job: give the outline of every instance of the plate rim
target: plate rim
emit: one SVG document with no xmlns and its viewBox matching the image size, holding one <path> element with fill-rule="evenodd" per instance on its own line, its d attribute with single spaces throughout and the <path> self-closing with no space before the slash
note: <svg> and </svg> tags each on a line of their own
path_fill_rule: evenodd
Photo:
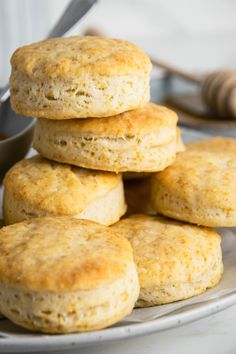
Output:
<svg viewBox="0 0 236 354">
<path fill-rule="evenodd" d="M 159 318 L 150 321 L 128 324 L 121 327 L 112 327 L 96 331 L 69 334 L 55 335 L 46 335 L 35 337 L 33 331 L 31 337 L 20 337 L 12 335 L 8 337 L 0 338 L 0 352 L 23 352 L 47 350 L 54 351 L 59 349 L 64 350 L 71 348 L 87 347 L 96 344 L 103 343 L 121 339 L 132 338 L 141 335 L 151 334 L 157 332 L 169 329 L 195 321 L 216 313 L 236 304 L 236 291 L 221 298 L 207 301 L 204 303 L 200 303 L 190 306 L 194 308 L 175 314 L 168 314 Z"/>
</svg>

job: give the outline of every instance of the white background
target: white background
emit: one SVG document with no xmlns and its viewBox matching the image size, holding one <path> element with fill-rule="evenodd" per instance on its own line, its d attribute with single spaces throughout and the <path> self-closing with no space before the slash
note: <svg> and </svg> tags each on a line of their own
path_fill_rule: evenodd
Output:
<svg viewBox="0 0 236 354">
<path fill-rule="evenodd" d="M 141 45 L 148 53 L 183 68 L 195 71 L 206 71 L 225 66 L 236 66 L 236 0 L 100 0 L 98 3 L 74 29 L 72 33 L 83 33 L 87 28 L 96 27 L 106 35 L 131 40 Z M 0 87 L 8 80 L 10 68 L 9 63 L 9 58 L 14 49 L 20 45 L 41 39 L 45 36 L 49 29 L 57 19 L 69 0 L 0 0 Z"/>
</svg>

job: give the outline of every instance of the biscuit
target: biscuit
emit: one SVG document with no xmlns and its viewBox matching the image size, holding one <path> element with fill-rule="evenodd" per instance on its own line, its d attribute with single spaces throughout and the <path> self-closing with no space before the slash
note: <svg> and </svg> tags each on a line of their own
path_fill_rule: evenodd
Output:
<svg viewBox="0 0 236 354">
<path fill-rule="evenodd" d="M 28 116 L 44 117 L 50 119 L 62 119 L 112 116 L 138 107 L 149 101 L 150 97 L 149 79 L 151 68 L 151 63 L 149 58 L 140 48 L 133 44 L 119 39 L 113 39 L 90 36 L 74 36 L 67 38 L 55 38 L 25 46 L 16 50 L 11 59 L 12 70 L 10 79 L 11 99 L 12 108 L 18 113 Z"/>
<path fill-rule="evenodd" d="M 156 213 L 153 209 L 151 205 L 150 193 L 151 189 L 150 177 L 149 177 L 141 179 L 125 180 L 124 181 L 125 198 L 127 206 L 127 211 L 126 215 L 140 213 L 151 215 L 155 215 Z"/>
<path fill-rule="evenodd" d="M 128 241 L 110 228 L 87 220 L 79 220 L 68 217 L 42 217 L 7 226 L 0 230 L 0 310 L 8 318 L 15 323 L 31 330 L 49 333 L 64 333 L 84 331 L 89 331 L 106 327 L 118 321 L 131 312 L 139 294 L 139 284 L 131 247 Z"/>
<path fill-rule="evenodd" d="M 123 186 L 121 175 L 114 174 L 107 172 L 88 170 L 59 163 L 45 159 L 39 156 L 20 161 L 9 170 L 4 179 L 4 192 L 3 211 L 5 224 L 10 224 L 34 217 L 47 216 L 70 216 L 79 219 L 87 219 L 107 225 L 114 223 L 125 213 L 126 209 Z"/>
<path fill-rule="evenodd" d="M 186 151 L 178 154 L 175 162 L 170 167 L 158 174 L 153 174 L 151 192 L 151 202 L 154 210 L 164 215 L 177 219 L 200 225 L 212 227 L 219 227 L 236 226 L 236 140 L 228 138 L 218 137 L 201 141 L 188 145 Z"/>
<path fill-rule="evenodd" d="M 135 110 L 123 113 L 119 115 L 102 119 L 98 119 L 94 118 L 82 120 L 74 119 L 75 120 L 54 121 L 46 119 L 38 119 L 36 123 L 33 146 L 43 156 L 54 160 L 86 168 L 117 172 L 131 171 L 138 172 L 149 172 L 162 170 L 174 161 L 176 153 L 176 131 L 177 115 L 172 111 L 164 107 L 156 105 L 152 103 L 148 104 Z"/>
<path fill-rule="evenodd" d="M 221 239 L 219 235 L 214 231 L 210 229 L 191 225 L 175 221 L 159 216 L 148 216 L 139 214 L 124 219 L 112 226 L 112 229 L 128 238 L 132 246 L 140 283 L 140 293 L 137 306 L 142 307 L 164 304 L 188 298 L 197 295 L 214 286 L 219 282 L 223 272 L 222 254 L 220 245 Z"/>
<path fill-rule="evenodd" d="M 151 175 L 151 173 L 139 172 L 140 173 L 132 172 L 125 172 L 123 175 L 123 179 L 126 180 L 142 179 L 147 177 Z M 185 145 L 183 141 L 181 136 L 181 132 L 180 128 L 177 127 L 176 130 L 176 153 L 180 152 L 185 151 Z"/>
</svg>

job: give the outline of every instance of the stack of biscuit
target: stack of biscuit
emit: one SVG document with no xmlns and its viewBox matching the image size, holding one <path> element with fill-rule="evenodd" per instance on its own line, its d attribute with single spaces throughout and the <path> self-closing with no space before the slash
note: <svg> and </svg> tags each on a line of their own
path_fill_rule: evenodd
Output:
<svg viewBox="0 0 236 354">
<path fill-rule="evenodd" d="M 145 307 L 176 301 L 196 295 L 217 284 L 223 271 L 220 236 L 211 229 L 186 223 L 199 221 L 196 211 L 204 200 L 206 191 L 201 200 L 193 179 L 193 186 L 189 187 L 190 182 L 182 174 L 184 168 L 179 161 L 187 162 L 187 172 L 194 177 L 191 150 L 185 151 L 177 125 L 177 115 L 167 108 L 150 102 L 150 90 L 149 83 L 151 63 L 147 55 L 135 45 L 123 40 L 76 36 L 68 38 L 47 40 L 20 48 L 12 55 L 11 100 L 13 109 L 20 114 L 37 117 L 33 144 L 39 155 L 19 162 L 5 175 L 3 208 L 5 227 L 0 230 L 0 311 L 14 322 L 32 330 L 54 333 L 85 331 L 103 328 L 116 322 L 131 312 L 134 306 Z M 194 187 L 195 218 L 190 218 L 191 194 Z M 129 207 L 128 214 L 141 213 L 118 220 L 126 213 L 126 201 Z M 180 221 L 171 220 L 163 216 L 155 216 L 157 212 Z M 124 195 L 122 174 L 125 180 L 126 190 Z M 209 157 L 209 168 L 214 159 Z M 180 191 L 175 193 L 177 184 Z M 219 165 L 227 161 L 220 160 Z"/>
<path fill-rule="evenodd" d="M 107 225 L 117 222 L 126 210 L 121 172 L 150 172 L 161 171 L 175 160 L 177 145 L 177 115 L 167 108 L 150 103 L 150 89 L 149 84 L 151 65 L 150 59 L 140 48 L 124 40 L 74 36 L 70 38 L 52 39 L 17 49 L 12 58 L 11 91 L 11 105 L 17 113 L 37 117 L 34 138 L 34 147 L 41 156 L 17 164 L 5 177 L 4 216 L 6 224 L 18 222 L 33 216 L 70 216 L 87 219 Z"/>
</svg>

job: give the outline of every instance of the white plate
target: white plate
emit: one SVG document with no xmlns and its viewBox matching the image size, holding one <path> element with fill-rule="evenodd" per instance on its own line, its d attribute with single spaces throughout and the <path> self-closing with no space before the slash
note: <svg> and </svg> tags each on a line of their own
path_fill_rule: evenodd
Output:
<svg viewBox="0 0 236 354">
<path fill-rule="evenodd" d="M 213 314 L 218 312 L 236 303 L 236 294 L 228 295 L 218 300 L 211 301 L 208 303 L 196 305 L 192 308 L 184 308 L 176 314 L 171 314 L 155 320 L 141 323 L 126 325 L 118 325 L 114 327 L 98 331 L 86 333 L 65 335 L 40 335 L 28 333 L 28 335 L 23 332 L 21 337 L 20 330 L 17 334 L 16 326 L 12 326 L 13 333 L 8 337 L 0 338 L 0 353 L 12 353 L 45 351 L 68 350 L 97 344 L 101 342 L 110 341 L 138 336 L 176 327 Z M 8 326 L 10 332 L 11 326 L 9 322 Z M 8 322 L 4 320 L 1 322 Z"/>
<path fill-rule="evenodd" d="M 191 299 L 176 303 L 176 308 L 181 305 L 185 307 L 177 309 L 173 308 L 171 313 L 162 316 L 151 320 L 134 322 L 134 317 L 131 317 L 131 322 L 123 321 L 112 327 L 103 330 L 86 333 L 63 335 L 47 335 L 29 332 L 11 323 L 7 320 L 0 320 L 0 353 L 13 352 L 52 351 L 59 350 L 65 350 L 93 345 L 100 342 L 108 341 L 137 336 L 160 331 L 184 324 L 205 317 L 222 310 L 236 303 L 236 280 L 233 288 L 229 291 L 230 278 L 232 267 L 236 267 L 236 257 L 229 253 L 232 248 L 236 248 L 236 236 L 231 238 L 229 236 L 231 244 L 225 247 L 225 260 L 226 264 L 224 277 L 220 286 L 222 295 L 217 298 L 214 298 L 204 301 L 204 296 L 193 297 L 193 301 Z M 198 139 L 206 138 L 207 135 L 187 129 L 183 129 L 184 140 L 188 142 Z M 151 310 L 143 309 L 134 310 L 133 315 L 137 317 L 141 314 Z M 228 294 L 224 294 L 224 288 L 228 288 Z M 159 311 L 164 306 L 171 306 L 169 305 L 158 306 Z M 231 263 L 235 257 L 235 264 Z M 223 247 L 226 242 L 226 238 L 223 242 Z M 205 293 L 211 294 L 211 290 Z M 230 259 L 229 263 L 226 258 Z"/>
</svg>

